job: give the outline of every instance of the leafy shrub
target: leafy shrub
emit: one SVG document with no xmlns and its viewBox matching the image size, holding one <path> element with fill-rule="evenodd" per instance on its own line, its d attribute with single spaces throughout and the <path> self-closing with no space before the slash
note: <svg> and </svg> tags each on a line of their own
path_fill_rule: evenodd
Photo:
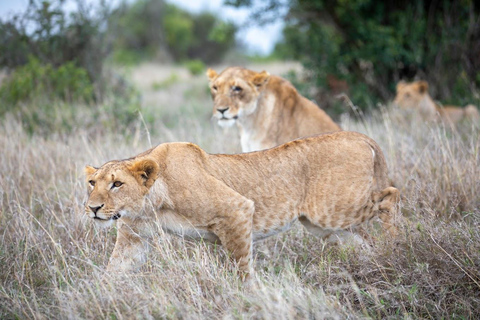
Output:
<svg viewBox="0 0 480 320">
<path fill-rule="evenodd" d="M 189 71 L 192 75 L 198 75 L 202 73 L 205 69 L 205 64 L 200 60 L 196 59 L 194 60 L 190 60 L 185 63 L 185 66 Z"/>
<path fill-rule="evenodd" d="M 162 81 L 152 83 L 152 89 L 157 90 L 158 90 L 170 87 L 171 86 L 179 81 L 179 77 L 177 73 L 173 72 L 169 75 L 170 76 Z"/>
<path fill-rule="evenodd" d="M 64 0 L 31 0 L 23 13 L 13 15 L 11 18 L 0 20 L 0 68 L 6 68 L 9 74 L 0 87 L 0 116 L 4 117 L 8 113 L 20 119 L 29 133 L 37 133 L 66 132 L 77 126 L 88 126 L 92 118 L 95 122 L 105 117 L 103 113 L 108 111 L 115 115 L 115 122 L 105 123 L 105 127 L 117 125 L 127 129 L 136 118 L 139 104 L 135 90 L 120 77 L 114 75 L 105 66 L 106 57 L 110 51 L 106 22 L 111 13 L 103 1 L 97 7 L 81 1 L 75 1 L 76 9 L 67 11 Z"/>
<path fill-rule="evenodd" d="M 191 59 L 199 59 L 207 63 L 213 63 L 221 61 L 225 54 L 235 46 L 235 36 L 237 29 L 232 23 L 223 21 L 210 13 L 202 13 L 196 16 L 193 16 L 194 23 L 193 36 L 194 40 L 188 50 L 188 57 Z"/>
<path fill-rule="evenodd" d="M 0 88 L 0 96 L 4 102 L 2 105 L 4 109 L 8 105 L 14 105 L 23 102 L 46 98 L 49 100 L 82 101 L 91 101 L 93 98 L 94 87 L 85 69 L 75 66 L 73 62 L 68 62 L 58 67 L 54 67 L 49 64 L 41 64 L 37 58 L 30 57 L 29 62 L 25 65 L 16 69 L 8 79 L 4 82 Z M 0 110 L 0 114 L 5 112 L 7 110 Z"/>
<path fill-rule="evenodd" d="M 101 93 L 102 86 L 101 79 L 104 68 L 104 61 L 109 52 L 109 48 L 106 38 L 104 23 L 109 14 L 109 10 L 105 6 L 96 7 L 88 6 L 80 1 L 76 2 L 78 9 L 70 13 L 65 10 L 63 0 L 54 0 L 48 1 L 30 0 L 24 13 L 17 14 L 6 20 L 0 20 L 0 67 L 5 67 L 12 70 L 29 62 L 29 55 L 34 56 L 42 64 L 50 65 L 55 68 L 68 65 L 70 69 L 75 66 L 86 71 L 91 82 L 97 85 L 97 91 Z"/>
<path fill-rule="evenodd" d="M 117 83 L 110 82 L 104 94 L 104 101 L 98 101 L 94 99 L 94 87 L 85 69 L 75 66 L 72 61 L 58 67 L 54 67 L 50 64 L 42 65 L 38 59 L 30 57 L 29 62 L 25 65 L 16 69 L 0 86 L 0 116 L 3 117 L 8 113 L 19 119 L 27 133 L 47 135 L 56 132 L 67 133 L 79 127 L 89 127 L 102 120 L 102 126 L 107 129 L 116 127 L 129 128 L 137 118 L 140 104 L 136 90 L 121 79 L 117 77 Z"/>
<path fill-rule="evenodd" d="M 114 46 L 115 50 L 134 52 L 139 56 L 152 58 L 165 52 L 176 61 L 183 61 L 191 59 L 199 59 L 207 63 L 212 63 L 220 61 L 228 51 L 235 46 L 235 39 L 236 27 L 231 23 L 222 21 L 211 13 L 192 14 L 172 4 L 167 4 L 162 0 L 138 0 L 132 4 L 124 3 L 112 16 L 110 20 L 110 28 L 115 37 Z"/>
<path fill-rule="evenodd" d="M 166 50 L 166 41 L 163 28 L 163 17 L 166 5 L 163 0 L 154 1 L 150 0 L 139 0 L 132 3 L 123 2 L 112 14 L 109 19 L 109 32 L 113 39 L 114 61 L 123 64 L 122 58 L 127 58 L 127 63 L 131 63 L 130 59 L 147 58 L 151 58 L 157 50 Z"/>
<path fill-rule="evenodd" d="M 480 68 L 480 25 L 477 18 L 480 13 L 480 5 L 474 1 L 443 1 L 423 0 L 419 1 L 337 0 L 307 0 L 289 1 L 271 0 L 254 13 L 260 17 L 286 6 L 287 18 L 286 26 L 283 32 L 284 40 L 276 49 L 286 58 L 300 59 L 319 87 L 326 87 L 328 76 L 333 76 L 348 83 L 350 89 L 349 95 L 355 103 L 364 108 L 368 106 L 375 107 L 378 101 L 384 101 L 391 98 L 395 91 L 395 85 L 400 79 L 410 80 L 421 78 L 429 81 L 434 97 L 439 100 L 458 104 L 464 101 L 475 102 L 474 97 L 480 87 L 478 76 Z M 252 0 L 231 0 L 227 2 L 236 6 L 252 6 Z M 470 88 L 467 97 L 463 91 L 466 86 Z"/>
</svg>

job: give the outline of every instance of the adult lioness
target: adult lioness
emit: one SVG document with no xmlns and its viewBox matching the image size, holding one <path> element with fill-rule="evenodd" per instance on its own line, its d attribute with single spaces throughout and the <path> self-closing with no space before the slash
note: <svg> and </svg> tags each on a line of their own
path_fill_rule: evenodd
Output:
<svg viewBox="0 0 480 320">
<path fill-rule="evenodd" d="M 464 108 L 453 106 L 440 106 L 435 103 L 428 93 L 428 83 L 425 81 L 416 81 L 411 83 L 399 82 L 396 87 L 396 96 L 394 100 L 394 104 L 405 110 L 412 110 L 417 113 L 425 120 L 430 121 L 438 119 L 450 124 L 454 125 L 465 119 L 476 121 L 480 119 L 479 113 L 476 107 L 472 105 L 468 105 Z"/>
<path fill-rule="evenodd" d="M 230 126 L 236 123 L 240 131 L 242 152 L 247 152 L 270 148 L 295 139 L 320 133 L 342 130 L 325 112 L 312 102 L 300 95 L 290 82 L 280 77 L 271 75 L 264 71 L 259 73 L 240 67 L 231 67 L 226 69 L 218 75 L 214 70 L 208 68 L 207 75 L 210 80 L 211 95 L 214 101 L 213 116 L 217 119 L 220 126 Z"/>
<path fill-rule="evenodd" d="M 362 223 L 378 215 L 388 229 L 392 229 L 391 219 L 398 197 L 398 190 L 388 186 L 387 167 L 381 150 L 373 140 L 359 133 L 341 131 L 292 141 L 272 149 L 235 155 L 208 154 L 192 143 L 165 143 L 130 159 L 109 162 L 97 169 L 87 165 L 85 170 L 89 196 L 85 206 L 86 214 L 99 224 L 108 226 L 115 220 L 119 222 L 117 240 L 107 270 L 129 270 L 141 264 L 144 259 L 145 245 L 144 238 L 152 235 L 152 226 L 159 225 L 166 230 L 183 236 L 200 237 L 213 241 L 218 240 L 235 258 L 241 271 L 248 275 L 252 270 L 251 262 L 252 242 L 288 229 L 297 218 L 309 230 L 323 237 L 333 234 L 349 232 Z"/>
</svg>

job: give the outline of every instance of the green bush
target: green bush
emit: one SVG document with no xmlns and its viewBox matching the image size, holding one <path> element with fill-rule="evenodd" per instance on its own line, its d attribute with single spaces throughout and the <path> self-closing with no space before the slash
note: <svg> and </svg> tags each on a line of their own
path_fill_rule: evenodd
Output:
<svg viewBox="0 0 480 320">
<path fill-rule="evenodd" d="M 87 127 L 93 124 L 99 126 L 95 122 L 102 121 L 104 128 L 112 128 L 121 127 L 125 130 L 133 124 L 137 118 L 140 104 L 136 90 L 121 80 L 116 84 L 110 83 L 104 93 L 104 101 L 94 100 L 94 88 L 86 70 L 75 66 L 72 61 L 58 67 L 54 67 L 50 64 L 42 65 L 38 59 L 30 57 L 27 64 L 18 68 L 8 77 L 3 81 L 0 87 L 0 117 L 4 117 L 8 113 L 21 120 L 22 124 L 27 132 L 46 135 L 55 132 L 68 133 L 78 126 Z"/>
<path fill-rule="evenodd" d="M 179 77 L 177 73 L 173 72 L 169 75 L 170 76 L 162 81 L 157 81 L 152 84 L 152 89 L 155 90 L 159 90 L 167 88 L 171 86 L 179 81 Z"/>
<path fill-rule="evenodd" d="M 9 78 L 6 79 L 0 88 L 0 96 L 3 100 L 2 107 L 0 114 L 6 112 L 5 107 L 23 102 L 31 101 L 40 99 L 45 100 L 64 100 L 69 102 L 76 101 L 89 101 L 93 100 L 94 88 L 86 70 L 77 66 L 72 62 L 68 62 L 58 67 L 54 67 L 49 64 L 42 65 L 38 59 L 30 57 L 29 62 L 25 65 L 16 69 Z"/>
<path fill-rule="evenodd" d="M 188 57 L 191 59 L 199 59 L 206 63 L 215 63 L 221 61 L 225 54 L 235 46 L 235 36 L 237 29 L 232 23 L 226 22 L 219 19 L 211 13 L 202 13 L 193 17 L 194 22 L 193 37 L 194 40 L 190 46 L 188 52 Z"/>
<path fill-rule="evenodd" d="M 235 39 L 236 27 L 231 23 L 223 21 L 211 13 L 192 14 L 172 4 L 168 4 L 161 0 L 138 0 L 131 4 L 124 3 L 112 16 L 110 20 L 110 29 L 115 38 L 114 45 L 115 51 L 128 52 L 134 52 L 146 58 L 152 58 L 165 52 L 177 62 L 198 59 L 206 63 L 212 63 L 219 62 L 229 50 L 235 46 Z M 121 63 L 121 59 L 113 59 Z"/>
<path fill-rule="evenodd" d="M 275 49 L 285 58 L 299 59 L 312 76 L 316 86 L 326 88 L 330 77 L 347 81 L 349 88 L 349 95 L 356 104 L 363 108 L 376 106 L 378 102 L 384 102 L 392 98 L 395 93 L 395 86 L 398 81 L 419 78 L 429 80 L 432 96 L 441 101 L 450 101 L 456 104 L 468 101 L 475 103 L 475 97 L 480 87 L 480 81 L 476 78 L 480 67 L 480 56 L 477 51 L 480 46 L 480 25 L 477 19 L 480 13 L 480 5 L 474 1 L 448 1 L 422 0 L 418 1 L 374 0 L 310 0 L 286 1 L 272 0 L 256 11 L 254 16 L 272 16 L 272 10 L 277 10 L 286 4 L 286 25 L 283 31 L 284 40 Z M 228 3 L 237 6 L 251 6 L 252 2 L 248 0 L 229 0 Z M 466 97 L 463 89 L 470 88 Z"/>
<path fill-rule="evenodd" d="M 95 83 L 97 92 L 101 93 L 103 88 L 102 79 L 104 68 L 104 61 L 109 52 L 109 48 L 104 26 L 105 22 L 110 13 L 108 9 L 102 4 L 98 6 L 88 6 L 78 1 L 78 10 L 71 12 L 67 11 L 64 0 L 30 0 L 24 12 L 16 14 L 8 18 L 0 20 L 0 66 L 11 70 L 29 63 L 29 56 L 34 56 L 41 64 L 50 65 L 54 68 L 61 68 L 66 66 L 71 69 L 74 65 L 79 68 L 86 71 L 91 83 Z"/>
<path fill-rule="evenodd" d="M 198 75 L 202 73 L 205 69 L 206 68 L 204 63 L 200 60 L 196 59 L 194 60 L 190 60 L 186 62 L 185 61 L 185 66 L 189 71 L 192 75 Z"/>
</svg>

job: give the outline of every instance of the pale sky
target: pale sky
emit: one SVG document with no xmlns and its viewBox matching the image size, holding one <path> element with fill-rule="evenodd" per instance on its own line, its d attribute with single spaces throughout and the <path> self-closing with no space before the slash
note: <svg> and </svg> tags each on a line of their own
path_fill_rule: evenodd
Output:
<svg viewBox="0 0 480 320">
<path fill-rule="evenodd" d="M 166 0 L 167 2 L 175 4 L 184 9 L 195 13 L 205 11 L 213 12 L 219 16 L 242 27 L 237 34 L 237 38 L 241 40 L 247 47 L 250 53 L 255 53 L 265 55 L 272 51 L 275 44 L 281 37 L 281 32 L 284 24 L 282 20 L 280 19 L 274 23 L 263 26 L 257 26 L 247 21 L 249 15 L 249 11 L 245 9 L 237 9 L 223 5 L 223 0 Z M 0 18 L 4 18 L 13 12 L 20 12 L 25 9 L 28 4 L 28 0 L 0 0 Z M 118 0 L 109 0 L 111 1 L 118 2 Z M 87 0 L 90 1 L 98 1 L 96 0 Z"/>
</svg>

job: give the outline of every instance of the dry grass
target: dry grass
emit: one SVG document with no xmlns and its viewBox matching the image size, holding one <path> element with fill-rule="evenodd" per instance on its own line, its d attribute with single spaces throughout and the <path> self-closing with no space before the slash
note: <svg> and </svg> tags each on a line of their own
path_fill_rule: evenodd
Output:
<svg viewBox="0 0 480 320">
<path fill-rule="evenodd" d="M 140 120 L 135 132 L 107 131 L 100 126 L 66 135 L 28 136 L 14 118 L 7 118 L 0 123 L 0 147 L 2 151 L 0 166 L 0 319 L 20 318 L 59 319 L 256 318 L 280 319 L 303 318 L 379 318 L 478 318 L 480 314 L 480 143 L 478 128 L 466 126 L 456 133 L 435 124 L 427 127 L 415 121 L 406 121 L 394 111 L 385 110 L 375 118 L 342 118 L 344 129 L 365 132 L 379 142 L 387 157 L 392 181 L 402 192 L 402 215 L 399 219 L 400 233 L 397 239 L 387 239 L 375 227 L 371 230 L 373 239 L 371 248 L 327 246 L 300 227 L 256 245 L 257 286 L 243 288 L 222 248 L 198 242 L 189 242 L 166 234 L 152 240 L 148 263 L 137 273 L 114 279 L 103 273 L 115 240 L 115 229 L 99 230 L 83 217 L 85 190 L 82 171 L 86 164 L 99 165 L 110 159 L 128 157 L 160 142 L 177 140 L 192 141 L 210 152 L 235 152 L 239 150 L 235 131 L 225 133 L 209 122 L 210 102 L 201 80 L 193 80 L 189 93 L 195 92 L 154 119 L 148 131 Z M 172 123 L 165 126 L 165 113 Z"/>
</svg>

